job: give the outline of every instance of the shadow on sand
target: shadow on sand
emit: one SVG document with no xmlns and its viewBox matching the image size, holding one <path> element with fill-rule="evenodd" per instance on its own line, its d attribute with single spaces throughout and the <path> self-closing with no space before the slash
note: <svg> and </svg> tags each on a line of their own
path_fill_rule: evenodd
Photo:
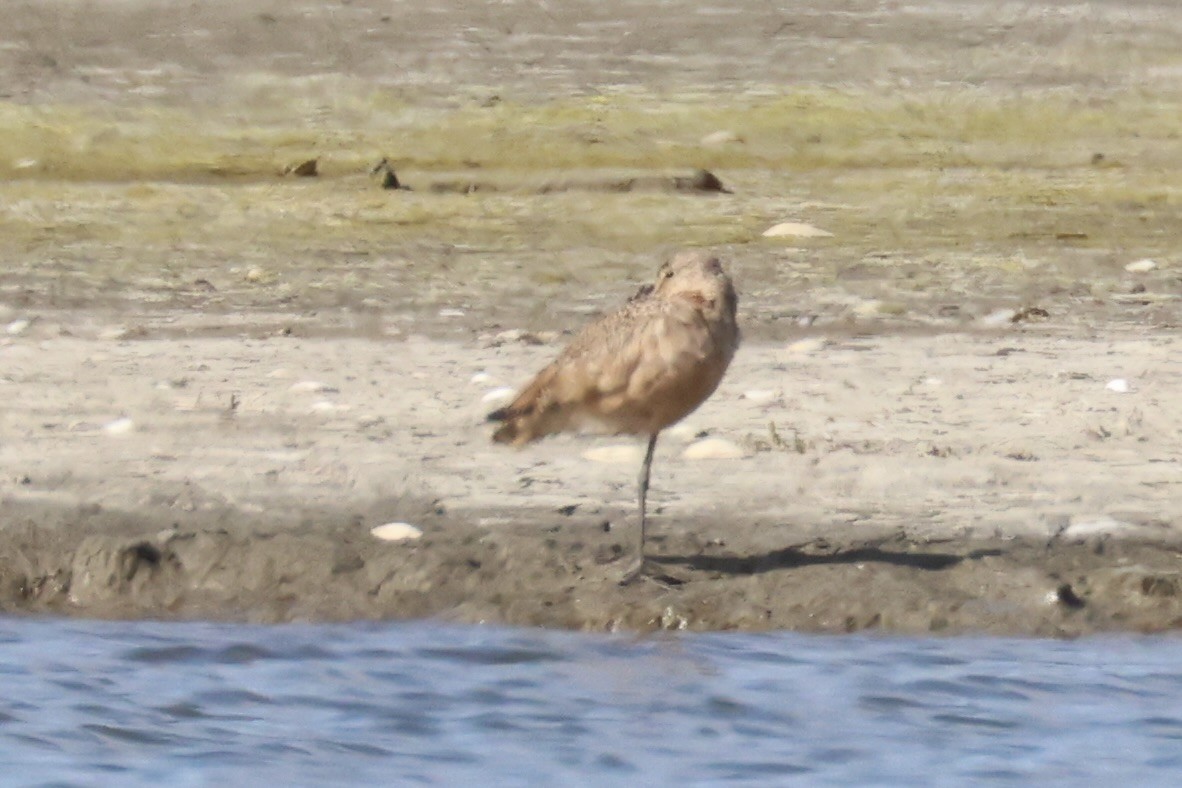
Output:
<svg viewBox="0 0 1182 788">
<path fill-rule="evenodd" d="M 662 564 L 679 564 L 695 570 L 736 575 L 753 575 L 781 569 L 830 564 L 881 563 L 928 571 L 947 569 L 964 561 L 999 555 L 1003 551 L 996 549 L 980 549 L 971 551 L 963 555 L 943 552 L 915 552 L 886 550 L 875 546 L 858 547 L 822 554 L 803 552 L 799 544 L 752 556 L 704 555 L 651 557 L 652 561 Z"/>
</svg>

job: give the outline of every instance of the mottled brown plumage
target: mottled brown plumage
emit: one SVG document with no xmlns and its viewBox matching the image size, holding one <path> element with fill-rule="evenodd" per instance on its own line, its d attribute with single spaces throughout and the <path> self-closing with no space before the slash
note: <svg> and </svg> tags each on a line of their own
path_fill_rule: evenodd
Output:
<svg viewBox="0 0 1182 788">
<path fill-rule="evenodd" d="M 650 437 L 639 485 L 640 529 L 639 562 L 643 561 L 646 516 L 645 503 L 652 457 L 659 431 L 684 418 L 711 395 L 721 380 L 740 342 L 736 317 L 737 297 L 731 281 L 717 258 L 701 251 L 683 251 L 661 266 L 655 284 L 644 286 L 619 309 L 587 325 L 556 358 L 527 384 L 510 404 L 488 415 L 490 420 L 503 422 L 493 435 L 495 441 L 519 446 L 550 434 L 594 426 L 616 434 L 636 434 Z"/>
</svg>

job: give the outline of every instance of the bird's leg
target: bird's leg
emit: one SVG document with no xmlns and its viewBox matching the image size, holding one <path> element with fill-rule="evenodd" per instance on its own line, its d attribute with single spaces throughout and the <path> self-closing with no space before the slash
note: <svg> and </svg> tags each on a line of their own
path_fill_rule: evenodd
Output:
<svg viewBox="0 0 1182 788">
<path fill-rule="evenodd" d="M 646 502 L 649 485 L 652 460 L 654 455 L 655 447 L 659 433 L 654 433 L 650 437 L 644 459 L 641 468 L 638 481 L 639 531 L 638 557 L 643 563 L 645 550 L 647 518 L 646 511 Z"/>
<path fill-rule="evenodd" d="M 659 433 L 653 433 L 650 437 L 644 459 L 640 470 L 638 482 L 639 536 L 637 554 L 633 566 L 626 574 L 622 582 L 626 584 L 637 578 L 644 570 L 645 556 L 646 528 L 647 524 L 646 503 L 652 461 Z"/>
</svg>

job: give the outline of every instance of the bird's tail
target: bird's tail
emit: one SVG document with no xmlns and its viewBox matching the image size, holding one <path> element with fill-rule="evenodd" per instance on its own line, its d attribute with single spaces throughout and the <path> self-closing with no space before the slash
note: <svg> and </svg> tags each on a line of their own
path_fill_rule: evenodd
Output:
<svg viewBox="0 0 1182 788">
<path fill-rule="evenodd" d="M 568 421 L 567 410 L 554 400 L 551 389 L 555 370 L 550 366 L 540 373 L 507 405 L 488 414 L 488 421 L 501 423 L 492 436 L 494 442 L 519 446 L 563 429 Z"/>
<path fill-rule="evenodd" d="M 502 407 L 488 414 L 486 419 L 490 422 L 501 422 L 500 426 L 495 431 L 492 438 L 494 442 L 512 444 L 516 443 L 519 431 L 518 426 L 518 418 L 513 415 L 510 407 Z"/>
<path fill-rule="evenodd" d="M 500 426 L 493 433 L 492 440 L 497 443 L 520 446 L 559 430 L 551 423 L 553 419 L 548 417 L 549 413 L 530 408 L 519 410 L 511 405 L 488 414 L 487 419 L 492 422 L 500 422 Z"/>
</svg>

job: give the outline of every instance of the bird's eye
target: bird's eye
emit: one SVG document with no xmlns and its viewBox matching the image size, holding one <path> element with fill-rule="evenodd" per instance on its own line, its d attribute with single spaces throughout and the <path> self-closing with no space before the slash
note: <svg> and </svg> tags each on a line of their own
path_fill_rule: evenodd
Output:
<svg viewBox="0 0 1182 788">
<path fill-rule="evenodd" d="M 660 273 L 661 278 L 666 279 L 673 277 L 673 270 L 669 267 L 663 267 Z"/>
</svg>

